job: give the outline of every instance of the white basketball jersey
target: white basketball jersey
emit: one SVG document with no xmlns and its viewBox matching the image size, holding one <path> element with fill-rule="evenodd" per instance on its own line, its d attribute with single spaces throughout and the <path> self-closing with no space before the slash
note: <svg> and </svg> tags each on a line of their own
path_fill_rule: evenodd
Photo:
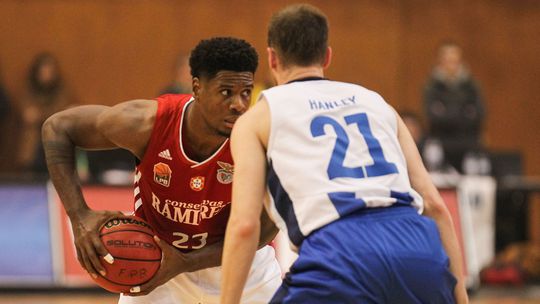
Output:
<svg viewBox="0 0 540 304">
<path fill-rule="evenodd" d="M 404 156 L 397 138 L 397 121 L 395 113 L 379 94 L 354 84 L 325 80 L 310 80 L 293 82 L 266 90 L 260 94 L 267 99 L 270 111 L 271 123 L 267 154 L 268 166 L 267 186 L 271 197 L 267 210 L 280 229 L 287 232 L 293 249 L 297 249 L 305 237 L 315 230 L 334 221 L 364 208 L 387 207 L 396 204 L 413 206 L 421 213 L 423 204 L 421 197 L 411 188 Z"/>
</svg>

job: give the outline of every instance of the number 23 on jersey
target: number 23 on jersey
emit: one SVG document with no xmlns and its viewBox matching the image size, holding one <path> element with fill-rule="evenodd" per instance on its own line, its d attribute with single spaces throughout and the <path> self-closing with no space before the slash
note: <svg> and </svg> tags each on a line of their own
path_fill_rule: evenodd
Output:
<svg viewBox="0 0 540 304">
<path fill-rule="evenodd" d="M 172 245 L 180 249 L 199 249 L 203 248 L 206 244 L 207 242 L 208 232 L 198 234 L 190 235 L 180 232 L 173 232 L 174 237 L 179 237 L 178 239 L 172 242 Z M 189 247 L 186 243 L 189 241 L 195 242 L 195 244 L 190 246 Z"/>
</svg>

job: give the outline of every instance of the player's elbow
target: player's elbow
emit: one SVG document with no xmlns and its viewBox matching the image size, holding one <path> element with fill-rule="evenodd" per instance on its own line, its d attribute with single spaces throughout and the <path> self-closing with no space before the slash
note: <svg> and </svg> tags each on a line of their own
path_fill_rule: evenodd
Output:
<svg viewBox="0 0 540 304">
<path fill-rule="evenodd" d="M 62 111 L 53 115 L 46 119 L 41 128 L 42 140 L 44 141 L 56 138 L 58 134 L 62 132 L 62 130 L 66 129 L 67 127 L 68 120 L 64 119 Z"/>
<path fill-rule="evenodd" d="M 435 194 L 424 197 L 424 215 L 428 216 L 436 220 L 450 220 L 451 218 L 450 214 L 442 198 L 438 194 Z"/>
<path fill-rule="evenodd" d="M 238 237 L 243 239 L 247 239 L 251 238 L 255 235 L 259 236 L 258 235 L 260 230 L 260 221 L 255 219 L 231 219 L 226 229 L 231 231 L 230 232 Z"/>
<path fill-rule="evenodd" d="M 54 115 L 46 119 L 41 128 L 42 138 L 44 139 L 49 136 L 54 129 L 53 127 L 54 123 Z"/>
</svg>

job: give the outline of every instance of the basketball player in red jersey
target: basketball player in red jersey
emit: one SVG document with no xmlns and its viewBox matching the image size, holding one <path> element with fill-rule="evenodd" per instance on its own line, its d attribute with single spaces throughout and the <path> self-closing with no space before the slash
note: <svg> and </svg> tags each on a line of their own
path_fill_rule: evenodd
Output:
<svg viewBox="0 0 540 304">
<path fill-rule="evenodd" d="M 84 200 L 74 167 L 74 148 L 93 149 L 123 148 L 132 152 L 137 159 L 135 174 L 134 205 L 135 214 L 149 222 L 156 232 L 156 240 L 163 251 L 162 265 L 156 276 L 145 284 L 131 288 L 131 294 L 120 296 L 120 303 L 218 303 L 221 272 L 221 259 L 225 229 L 230 210 L 232 174 L 234 168 L 229 146 L 229 136 L 236 119 L 247 110 L 250 100 L 254 74 L 257 66 L 257 54 L 254 48 L 245 41 L 233 38 L 215 38 L 201 41 L 191 53 L 190 64 L 193 81 L 193 95 L 165 95 L 153 100 L 132 100 L 111 107 L 98 105 L 76 107 L 53 115 L 42 125 L 43 141 L 50 175 L 71 221 L 79 263 L 93 276 L 106 273 L 101 263 L 114 263 L 111 255 L 107 252 L 98 236 L 99 227 L 113 217 L 121 216 L 120 212 L 91 210 Z M 244 292 L 246 303 L 267 303 L 281 283 L 279 267 L 271 247 L 265 245 L 272 240 L 277 230 L 264 212 L 261 217 L 266 225 L 261 231 L 259 251 L 251 271 L 250 280 Z"/>
</svg>

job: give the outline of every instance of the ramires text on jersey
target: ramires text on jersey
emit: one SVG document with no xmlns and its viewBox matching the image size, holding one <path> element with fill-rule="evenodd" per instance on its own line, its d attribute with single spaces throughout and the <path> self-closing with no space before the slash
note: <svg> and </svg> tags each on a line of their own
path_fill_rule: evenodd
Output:
<svg viewBox="0 0 540 304">
<path fill-rule="evenodd" d="M 167 199 L 163 202 L 152 192 L 152 207 L 163 216 L 173 221 L 191 225 L 198 225 L 202 220 L 211 218 L 218 214 L 226 206 L 231 202 L 205 200 L 200 203 L 195 203 L 181 202 Z"/>
</svg>

